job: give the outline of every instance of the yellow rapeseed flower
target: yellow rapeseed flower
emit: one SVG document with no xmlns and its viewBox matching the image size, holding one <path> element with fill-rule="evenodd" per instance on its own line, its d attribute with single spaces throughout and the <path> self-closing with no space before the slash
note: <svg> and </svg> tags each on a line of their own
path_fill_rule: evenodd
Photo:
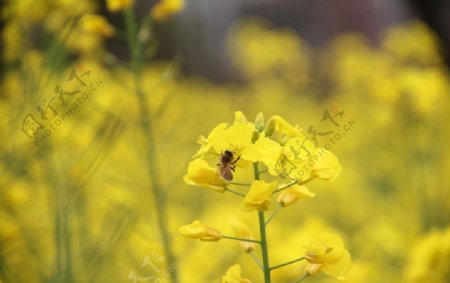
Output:
<svg viewBox="0 0 450 283">
<path fill-rule="evenodd" d="M 117 12 L 125 9 L 133 5 L 134 1 L 135 0 L 106 0 L 107 8 L 109 11 L 113 12 Z"/>
<path fill-rule="evenodd" d="M 157 21 L 165 21 L 171 17 L 171 16 L 176 14 L 180 12 L 184 7 L 184 1 L 182 0 L 162 0 L 154 6 L 151 11 L 151 15 L 154 20 Z"/>
<path fill-rule="evenodd" d="M 211 167 L 204 159 L 197 158 L 190 162 L 188 169 L 188 173 L 184 176 L 184 180 L 186 184 L 200 187 L 208 189 L 213 191 L 220 192 L 224 192 L 227 184 L 224 179 L 220 177 L 218 173 L 217 168 Z"/>
<path fill-rule="evenodd" d="M 107 20 L 107 19 L 100 15 L 88 14 L 90 15 L 85 15 L 81 18 L 80 22 L 81 28 L 83 32 L 90 33 L 98 35 L 105 37 L 111 37 L 115 32 L 114 28 Z"/>
<path fill-rule="evenodd" d="M 201 241 L 214 242 L 220 240 L 222 237 L 220 231 L 212 227 L 203 224 L 199 221 L 197 220 L 192 223 L 192 224 L 180 226 L 182 227 L 178 228 L 182 238 L 193 239 L 200 239 Z"/>
<path fill-rule="evenodd" d="M 282 191 L 277 200 L 278 203 L 284 207 L 286 207 L 293 204 L 299 200 L 309 198 L 315 197 L 316 194 L 310 191 L 306 186 L 300 185 L 295 185 L 283 191 Z"/>
<path fill-rule="evenodd" d="M 251 281 L 247 279 L 243 279 L 241 276 L 241 268 L 239 264 L 236 264 L 227 270 L 226 275 L 222 277 L 222 283 L 251 283 Z"/>
<path fill-rule="evenodd" d="M 235 235 L 235 237 L 245 239 L 254 240 L 254 238 L 250 228 L 238 219 L 234 217 L 232 219 L 231 217 L 229 223 L 233 230 Z M 245 252 L 250 252 L 254 250 L 255 248 L 255 243 L 253 242 L 241 241 L 239 243 Z"/>
<path fill-rule="evenodd" d="M 272 201 L 271 197 L 272 193 L 276 186 L 277 182 L 275 181 L 271 183 L 267 183 L 259 180 L 252 181 L 252 183 L 248 193 L 245 197 L 243 203 L 243 211 L 251 211 L 256 210 L 261 212 L 269 209 L 270 204 Z"/>
<path fill-rule="evenodd" d="M 335 179 L 342 171 L 342 167 L 339 162 L 338 158 L 331 152 L 323 148 L 318 148 L 315 152 L 315 156 L 319 156 L 313 165 L 311 173 L 312 177 L 317 178 L 324 180 L 331 181 Z"/>
<path fill-rule="evenodd" d="M 309 263 L 306 269 L 307 273 L 312 276 L 322 271 L 329 275 L 334 277 L 339 280 L 346 280 L 346 273 L 349 271 L 351 263 L 351 258 L 349 253 L 345 247 L 342 240 L 337 236 L 329 234 L 322 234 L 307 245 L 306 248 L 305 258 Z"/>
</svg>

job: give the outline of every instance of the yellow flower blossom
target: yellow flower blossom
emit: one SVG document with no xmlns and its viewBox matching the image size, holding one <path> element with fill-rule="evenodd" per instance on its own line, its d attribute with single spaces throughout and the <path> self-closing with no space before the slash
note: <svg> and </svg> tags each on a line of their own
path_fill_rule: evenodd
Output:
<svg viewBox="0 0 450 283">
<path fill-rule="evenodd" d="M 243 149 L 241 156 L 242 159 L 254 162 L 260 162 L 264 163 L 267 167 L 270 174 L 275 175 L 279 175 L 276 171 L 276 166 L 280 156 L 282 148 L 278 143 L 262 135 L 256 141 L 256 142 L 247 146 L 247 147 Z"/>
<path fill-rule="evenodd" d="M 89 33 L 96 34 L 105 37 L 111 37 L 115 32 L 114 28 L 103 16 L 90 14 L 91 15 L 85 15 L 81 18 L 80 22 L 82 31 Z"/>
<path fill-rule="evenodd" d="M 247 279 L 243 279 L 241 276 L 241 268 L 239 264 L 236 264 L 229 268 L 224 277 L 223 275 L 222 282 L 223 283 L 251 283 L 251 281 Z"/>
<path fill-rule="evenodd" d="M 317 160 L 314 164 L 312 168 L 312 172 L 311 173 L 312 177 L 317 178 L 324 180 L 331 181 L 335 179 L 342 171 L 342 167 L 340 164 L 338 158 L 334 154 L 327 150 L 322 148 L 318 148 L 315 152 L 315 156 L 319 156 Z"/>
<path fill-rule="evenodd" d="M 280 116 L 271 116 L 268 121 L 265 128 L 265 132 L 268 137 L 274 135 L 275 140 L 283 144 L 290 138 L 301 136 L 304 136 L 300 133 L 301 129 L 297 126 L 293 126 Z"/>
<path fill-rule="evenodd" d="M 233 230 L 235 235 L 235 237 L 245 239 L 254 240 L 253 234 L 252 233 L 248 226 L 246 225 L 238 219 L 233 217 L 232 219 L 231 217 L 229 223 Z M 255 243 L 253 242 L 241 241 L 239 242 L 242 248 L 245 252 L 250 252 L 254 250 L 255 248 Z"/>
<path fill-rule="evenodd" d="M 277 200 L 278 203 L 284 207 L 286 207 L 293 204 L 299 200 L 309 198 L 314 198 L 316 194 L 310 191 L 306 186 L 300 185 L 295 185 L 283 191 L 282 191 Z"/>
<path fill-rule="evenodd" d="M 270 204 L 272 201 L 271 197 L 272 193 L 276 186 L 277 182 L 275 181 L 271 183 L 267 183 L 259 180 L 252 181 L 252 183 L 248 193 L 245 197 L 243 203 L 243 211 L 251 211 L 256 210 L 261 212 L 269 209 Z"/>
<path fill-rule="evenodd" d="M 197 220 L 192 223 L 192 224 L 180 226 L 182 227 L 178 228 L 182 238 L 193 239 L 200 239 L 201 241 L 214 242 L 220 240 L 222 237 L 220 231 L 212 227 L 203 224 L 199 221 Z"/>
<path fill-rule="evenodd" d="M 309 262 L 308 266 L 306 268 L 306 272 L 310 275 L 314 275 L 322 271 L 329 275 L 334 277 L 339 280 L 346 280 L 346 273 L 349 271 L 351 263 L 351 258 L 349 253 L 345 247 L 342 240 L 337 236 L 330 234 L 323 234 L 309 243 L 306 247 L 305 259 Z"/>
<path fill-rule="evenodd" d="M 109 11 L 113 12 L 117 12 L 125 9 L 133 5 L 134 1 L 135 0 L 106 0 L 107 8 Z"/>
<path fill-rule="evenodd" d="M 184 180 L 186 184 L 200 187 L 208 189 L 214 191 L 223 193 L 227 184 L 223 178 L 221 178 L 217 171 L 217 168 L 211 167 L 204 159 L 197 158 L 190 162 L 188 169 L 188 173 L 184 176 Z"/>
<path fill-rule="evenodd" d="M 184 0 L 162 0 L 156 4 L 152 9 L 151 11 L 151 15 L 155 21 L 165 21 L 170 17 L 175 14 L 179 13 L 184 7 Z"/>
</svg>

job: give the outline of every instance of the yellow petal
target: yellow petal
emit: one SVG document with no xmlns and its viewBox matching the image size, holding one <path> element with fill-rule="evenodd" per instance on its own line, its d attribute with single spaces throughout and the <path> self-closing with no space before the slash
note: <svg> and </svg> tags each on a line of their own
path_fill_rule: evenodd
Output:
<svg viewBox="0 0 450 283">
<path fill-rule="evenodd" d="M 180 226 L 179 231 L 182 237 L 189 239 L 199 239 L 203 241 L 217 241 L 221 239 L 222 237 L 220 231 L 212 227 L 203 224 L 199 221 L 197 220 L 192 223 L 192 224 Z"/>
<path fill-rule="evenodd" d="M 247 194 L 244 199 L 243 206 L 243 211 L 249 211 L 256 210 L 261 212 L 269 209 L 270 204 L 272 201 L 271 196 L 273 191 L 276 186 L 277 182 L 275 181 L 271 183 L 268 183 L 258 180 L 253 181 L 248 193 Z"/>
<path fill-rule="evenodd" d="M 282 191 L 277 200 L 277 202 L 281 204 L 284 207 L 286 207 L 292 204 L 293 204 L 299 200 L 309 198 L 315 197 L 316 194 L 310 191 L 306 186 L 300 185 L 295 185 L 283 191 Z"/>
<path fill-rule="evenodd" d="M 211 167 L 204 159 L 197 158 L 190 162 L 188 169 L 188 173 L 184 176 L 184 180 L 186 184 L 200 187 L 204 188 L 218 192 L 224 192 L 227 184 L 220 176 L 217 171 L 217 168 Z"/>
</svg>

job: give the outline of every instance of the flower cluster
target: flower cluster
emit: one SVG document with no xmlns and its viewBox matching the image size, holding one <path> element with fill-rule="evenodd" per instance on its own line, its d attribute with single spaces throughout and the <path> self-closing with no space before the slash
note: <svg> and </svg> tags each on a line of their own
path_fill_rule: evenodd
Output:
<svg viewBox="0 0 450 283">
<path fill-rule="evenodd" d="M 317 147 L 311 139 L 304 135 L 298 126 L 293 126 L 280 116 L 272 116 L 266 121 L 261 113 L 257 115 L 255 122 L 249 122 L 242 112 L 238 111 L 232 124 L 221 123 L 212 130 L 207 137 L 201 136 L 198 140 L 200 148 L 191 161 L 184 179 L 187 184 L 221 193 L 230 192 L 243 198 L 242 212 L 257 211 L 259 218 L 261 240 L 255 240 L 250 229 L 238 219 L 231 219 L 230 223 L 236 236 L 224 236 L 219 230 L 195 221 L 189 225 L 185 225 L 180 228 L 181 237 L 206 241 L 218 241 L 222 239 L 230 239 L 239 241 L 243 250 L 248 253 L 252 253 L 258 243 L 261 247 L 265 283 L 270 282 L 270 270 L 301 260 L 308 261 L 305 277 L 314 275 L 322 271 L 339 279 L 343 279 L 350 262 L 350 256 L 340 239 L 335 236 L 318 237 L 311 242 L 302 258 L 277 266 L 269 266 L 267 242 L 265 227 L 282 207 L 290 206 L 300 200 L 314 197 L 315 193 L 311 191 L 304 185 L 316 179 L 332 181 L 343 171 L 337 157 L 325 148 Z M 224 282 L 250 282 L 245 279 L 240 279 L 240 266 L 236 265 L 229 270 L 224 278 Z M 265 219 L 265 214 L 271 207 L 274 201 L 274 195 L 278 193 L 277 206 L 270 218 Z M 252 180 L 248 181 L 250 175 L 254 176 Z M 247 187 L 245 191 L 240 188 Z"/>
</svg>

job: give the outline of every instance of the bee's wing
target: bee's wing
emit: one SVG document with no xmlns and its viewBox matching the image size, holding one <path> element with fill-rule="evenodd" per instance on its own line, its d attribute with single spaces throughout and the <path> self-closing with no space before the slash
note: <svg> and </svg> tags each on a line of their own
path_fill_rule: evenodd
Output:
<svg viewBox="0 0 450 283">
<path fill-rule="evenodd" d="M 231 170 L 229 166 L 220 166 L 219 169 L 219 173 L 225 180 L 230 181 L 233 179 L 233 175 Z"/>
</svg>

